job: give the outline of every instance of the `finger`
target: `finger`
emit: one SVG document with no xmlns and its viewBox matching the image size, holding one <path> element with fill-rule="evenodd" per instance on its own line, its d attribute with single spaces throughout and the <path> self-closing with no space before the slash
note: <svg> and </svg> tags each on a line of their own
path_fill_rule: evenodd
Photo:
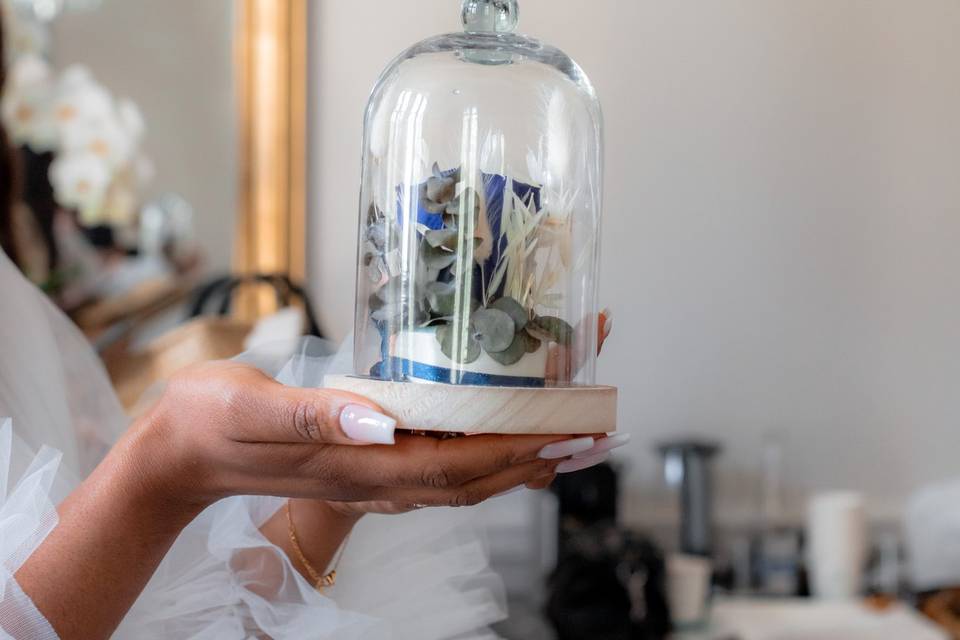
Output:
<svg viewBox="0 0 960 640">
<path fill-rule="evenodd" d="M 380 498 L 370 492 L 371 488 L 420 488 L 451 489 L 483 476 L 489 476 L 513 466 L 536 460 L 560 462 L 594 447 L 593 437 L 573 438 L 566 436 L 512 436 L 478 435 L 440 441 L 433 438 L 398 433 L 394 446 L 343 447 L 335 446 L 318 447 L 310 444 L 244 444 L 248 449 L 242 459 L 255 461 L 259 471 L 253 480 L 260 487 L 270 486 L 274 495 L 291 495 L 290 491 L 313 491 L 312 487 L 324 485 L 345 490 L 336 496 L 328 494 L 321 497 L 371 500 Z"/>
<path fill-rule="evenodd" d="M 238 429 L 240 441 L 267 443 L 315 443 L 345 445 L 393 444 L 396 421 L 383 413 L 379 406 L 361 396 L 343 391 L 327 389 L 310 389 L 287 387 L 265 376 L 248 391 L 244 409 L 248 412 Z"/>
<path fill-rule="evenodd" d="M 458 487 L 446 489 L 417 488 L 385 489 L 381 499 L 422 506 L 450 506 L 454 507 L 473 506 L 502 493 L 553 472 L 559 461 L 538 459 L 505 470 L 498 473 L 473 480 Z"/>
<path fill-rule="evenodd" d="M 547 460 L 538 458 L 491 475 L 475 479 L 458 486 L 446 488 L 436 488 L 427 486 L 411 487 L 396 487 L 367 484 L 361 476 L 366 473 L 359 467 L 342 467 L 342 461 L 329 464 L 319 474 L 306 476 L 289 474 L 285 476 L 266 474 L 253 478 L 246 474 L 238 472 L 230 478 L 231 486 L 238 488 L 246 495 L 267 495 L 348 502 L 388 502 L 404 505 L 406 510 L 415 506 L 468 506 L 528 482 L 554 473 L 557 466 L 565 460 Z M 331 447 L 326 449 L 332 452 L 338 447 Z M 344 453 L 350 449 L 339 448 Z"/>
<path fill-rule="evenodd" d="M 581 459 L 591 457 L 610 452 L 623 446 L 629 443 L 632 436 L 628 433 L 617 433 L 619 434 L 597 436 L 595 444 L 591 449 L 583 453 L 575 454 L 574 459 Z"/>
<path fill-rule="evenodd" d="M 410 487 L 424 487 L 445 489 L 459 486 L 478 478 L 495 474 L 512 467 L 536 460 L 562 460 L 589 450 L 596 444 L 592 437 L 572 438 L 568 436 L 532 436 L 478 435 L 442 440 L 420 436 L 399 434 L 394 447 L 368 447 L 361 451 L 345 450 L 333 453 L 344 458 L 343 464 L 350 467 L 367 482 L 383 486 Z M 351 464 L 345 458 L 353 458 L 358 462 Z"/>
<path fill-rule="evenodd" d="M 549 488 L 550 486 L 556 478 L 556 473 L 552 473 L 533 480 L 526 483 L 526 488 L 533 490 L 543 490 Z"/>
</svg>

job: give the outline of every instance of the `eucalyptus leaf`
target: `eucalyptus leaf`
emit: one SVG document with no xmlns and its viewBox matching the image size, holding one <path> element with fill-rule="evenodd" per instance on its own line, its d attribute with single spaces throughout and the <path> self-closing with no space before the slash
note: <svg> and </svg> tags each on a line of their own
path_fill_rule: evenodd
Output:
<svg viewBox="0 0 960 640">
<path fill-rule="evenodd" d="M 371 317 L 376 321 L 385 323 L 387 332 L 393 334 L 405 329 L 411 329 L 420 325 L 428 319 L 429 315 L 420 302 L 408 301 L 401 301 L 387 304 L 377 311 L 371 313 Z"/>
<path fill-rule="evenodd" d="M 488 308 L 480 309 L 473 314 L 470 320 L 470 332 L 487 353 L 496 353 L 508 349 L 514 340 L 516 331 L 516 326 L 508 314 L 498 309 Z"/>
<path fill-rule="evenodd" d="M 367 229 L 367 238 L 377 250 L 383 251 L 387 243 L 388 233 L 385 222 L 381 222 L 376 224 L 370 225 Z"/>
<path fill-rule="evenodd" d="M 456 261 L 457 254 L 439 247 L 433 247 L 428 242 L 424 242 L 420 248 L 420 258 L 429 270 L 434 271 L 438 271 L 450 266 Z"/>
<path fill-rule="evenodd" d="M 402 314 L 402 306 L 400 303 L 393 302 L 384 304 L 370 315 L 375 321 L 380 322 L 394 321 L 392 324 L 399 324 L 393 320 Z"/>
<path fill-rule="evenodd" d="M 445 326 L 453 320 L 454 316 L 443 316 L 439 317 L 433 317 L 428 319 L 423 322 L 420 326 L 424 328 L 433 326 L 437 326 L 439 330 Z"/>
<path fill-rule="evenodd" d="M 443 325 L 437 329 L 437 338 L 440 342 L 442 352 L 454 362 L 462 364 L 468 364 L 477 360 L 481 353 L 481 347 L 478 341 L 467 333 L 462 333 L 459 341 L 455 340 L 456 334 L 452 329 L 450 325 Z M 455 349 L 454 342 L 459 342 Z"/>
<path fill-rule="evenodd" d="M 555 342 L 561 345 L 567 346 L 571 343 L 573 335 L 573 329 L 567 322 L 559 318 L 551 316 L 539 316 L 527 323 L 526 331 L 534 337 L 544 341 Z"/>
<path fill-rule="evenodd" d="M 458 217 L 464 213 L 464 210 L 472 205 L 474 220 L 474 224 L 476 224 L 479 216 L 480 208 L 480 200 L 479 195 L 474 189 L 467 187 L 460 195 L 449 201 L 444 210 L 444 212 L 447 216 Z"/>
<path fill-rule="evenodd" d="M 487 352 L 490 357 L 502 365 L 506 366 L 513 365 L 523 358 L 526 353 L 526 342 L 524 338 L 525 333 L 520 332 L 515 335 L 514 339 L 506 350 L 498 352 Z"/>
<path fill-rule="evenodd" d="M 426 196 L 428 200 L 439 203 L 448 203 L 455 198 L 456 182 L 453 177 L 432 177 L 427 180 L 426 185 Z"/>
<path fill-rule="evenodd" d="M 444 316 L 453 315 L 456 296 L 456 289 L 453 284 L 449 283 L 435 282 L 428 282 L 425 287 L 425 296 L 432 312 Z"/>
<path fill-rule="evenodd" d="M 385 262 L 381 256 L 372 256 L 365 268 L 369 281 L 373 283 L 380 283 L 387 274 L 387 267 Z"/>
<path fill-rule="evenodd" d="M 395 277 L 389 281 L 376 292 L 376 296 L 384 303 L 389 303 L 399 301 L 402 296 L 402 283 L 400 277 Z"/>
<path fill-rule="evenodd" d="M 367 225 L 373 225 L 378 223 L 384 219 L 384 215 L 376 205 L 372 201 L 368 208 L 367 215 Z"/>
<path fill-rule="evenodd" d="M 520 333 L 524 340 L 526 353 L 534 353 L 540 349 L 542 345 L 542 341 L 539 339 L 532 336 L 526 330 Z"/>
<path fill-rule="evenodd" d="M 447 205 L 447 201 L 439 202 L 432 199 L 428 196 L 428 183 L 422 183 L 419 188 L 419 198 L 420 206 L 429 213 L 436 214 L 443 213 Z"/>
<path fill-rule="evenodd" d="M 523 330 L 527 323 L 529 318 L 527 310 L 517 301 L 513 298 L 508 296 L 503 296 L 490 305 L 491 308 L 498 309 L 508 314 L 514 322 L 517 331 Z"/>
<path fill-rule="evenodd" d="M 443 212 L 445 208 L 445 204 L 441 203 L 434 202 L 428 199 L 421 199 L 422 206 L 426 212 L 433 214 L 439 214 Z"/>
<path fill-rule="evenodd" d="M 429 245 L 434 248 L 443 247 L 452 251 L 455 251 L 458 245 L 459 235 L 459 230 L 455 228 L 447 228 L 427 231 L 424 236 Z"/>
</svg>

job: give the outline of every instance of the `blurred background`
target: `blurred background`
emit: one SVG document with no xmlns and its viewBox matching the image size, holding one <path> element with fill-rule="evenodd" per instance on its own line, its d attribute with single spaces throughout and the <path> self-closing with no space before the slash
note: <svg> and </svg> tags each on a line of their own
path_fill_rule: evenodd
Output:
<svg viewBox="0 0 960 640">
<path fill-rule="evenodd" d="M 520 29 L 566 50 L 588 72 L 603 104 L 606 130 L 605 196 L 600 298 L 616 321 L 599 363 L 598 380 L 620 388 L 619 426 L 633 438 L 606 467 L 566 477 L 553 494 L 520 493 L 483 507 L 494 561 L 503 571 L 512 607 L 500 633 L 513 638 L 654 638 L 673 633 L 706 638 L 935 638 L 957 633 L 954 587 L 960 586 L 960 531 L 955 530 L 960 441 L 960 6 L 955 0 L 729 0 L 714 3 L 522 0 Z M 376 77 L 396 54 L 426 36 L 460 29 L 459 2 L 441 0 L 400 3 L 371 0 L 5 0 L 7 75 L 2 117 L 21 158 L 24 207 L 14 228 L 21 268 L 71 314 L 104 356 L 122 398 L 133 412 L 151 384 L 192 359 L 227 356 L 251 344 L 251 333 L 314 332 L 339 342 L 352 331 L 362 114 Z M 825 577 L 825 566 L 847 567 Z"/>
</svg>

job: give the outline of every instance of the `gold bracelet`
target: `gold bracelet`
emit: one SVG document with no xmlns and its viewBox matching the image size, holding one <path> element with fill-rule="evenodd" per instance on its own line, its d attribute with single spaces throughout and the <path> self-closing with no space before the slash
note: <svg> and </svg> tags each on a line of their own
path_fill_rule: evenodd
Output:
<svg viewBox="0 0 960 640">
<path fill-rule="evenodd" d="M 287 516 L 289 536 L 292 547 L 299 561 L 303 565 L 314 584 L 316 590 L 321 591 L 325 588 L 335 586 L 337 573 L 336 569 L 339 563 L 349 537 L 349 533 L 338 550 L 334 561 L 333 568 L 329 573 L 322 575 L 316 570 L 306 557 L 301 547 L 297 536 L 292 514 L 292 500 L 287 500 L 285 507 Z"/>
</svg>

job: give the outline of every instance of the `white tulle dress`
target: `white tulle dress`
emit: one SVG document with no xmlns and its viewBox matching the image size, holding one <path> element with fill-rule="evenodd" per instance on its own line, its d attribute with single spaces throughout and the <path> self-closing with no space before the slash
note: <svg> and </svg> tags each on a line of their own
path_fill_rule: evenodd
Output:
<svg viewBox="0 0 960 640">
<path fill-rule="evenodd" d="M 486 552 L 465 511 L 425 510 L 399 516 L 367 516 L 358 525 L 340 563 L 337 586 L 320 595 L 294 569 L 284 553 L 261 534 L 258 528 L 283 505 L 280 498 L 237 497 L 220 502 L 208 509 L 183 532 L 113 637 L 142 640 L 165 639 L 239 640 L 248 638 L 299 639 L 431 639 L 496 637 L 486 626 L 504 616 L 502 586 L 488 567 Z M 128 424 L 97 358 L 68 320 L 21 276 L 0 251 L 0 638 L 56 640 L 57 635 L 16 582 L 14 574 L 57 524 L 56 505 L 94 468 Z M 315 345 L 274 366 L 272 372 L 285 384 L 316 386 L 331 363 L 328 357 L 309 355 Z M 284 575 L 281 586 L 267 599 L 255 587 L 269 563 L 268 573 Z M 262 565 L 232 562 L 238 551 L 254 549 Z"/>
</svg>

